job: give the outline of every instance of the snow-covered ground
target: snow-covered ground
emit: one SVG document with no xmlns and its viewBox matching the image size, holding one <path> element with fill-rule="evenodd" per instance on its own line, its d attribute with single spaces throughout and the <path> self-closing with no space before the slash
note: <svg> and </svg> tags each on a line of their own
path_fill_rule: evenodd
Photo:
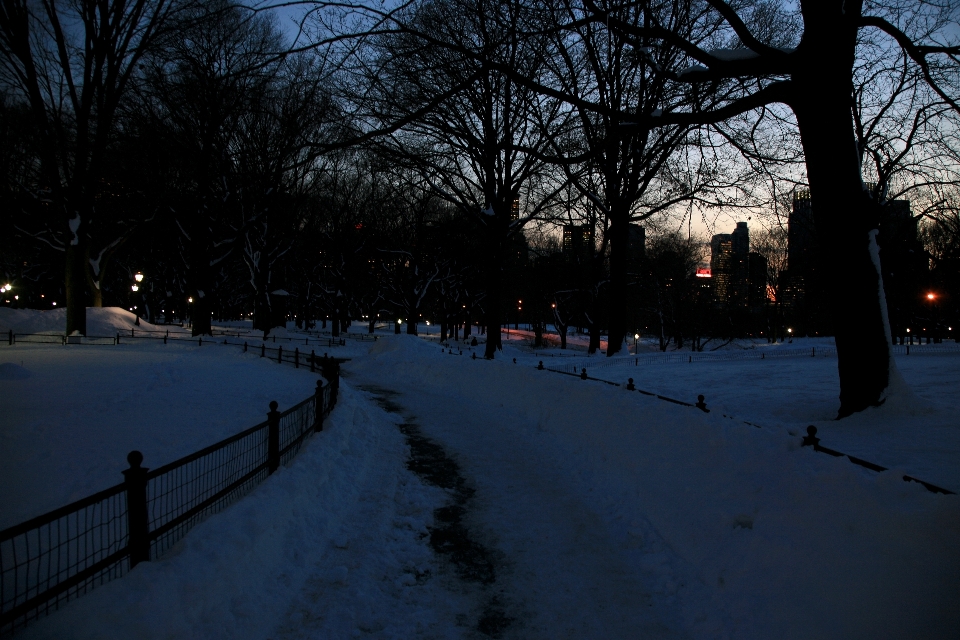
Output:
<svg viewBox="0 0 960 640">
<path fill-rule="evenodd" d="M 442 352 L 435 342 L 384 334 L 377 343 L 348 343 L 340 403 L 326 426 L 292 463 L 234 506 L 196 527 L 170 553 L 69 604 L 23 631 L 26 638 L 404 638 L 499 637 L 516 638 L 956 638 L 960 627 L 960 497 L 936 495 L 900 478 L 906 472 L 954 490 L 960 488 L 954 393 L 960 378 L 960 356 L 898 357 L 903 383 L 883 407 L 843 421 L 830 421 L 836 408 L 835 358 L 778 359 L 602 368 L 595 375 L 619 381 L 629 373 L 642 388 L 687 400 L 706 394 L 710 415 L 600 383 L 534 369 L 542 355 L 508 342 L 502 358 L 492 362 Z M 260 421 L 270 399 L 287 406 L 311 393 L 316 376 L 217 345 L 143 343 L 115 347 L 0 345 L 0 528 L 119 481 L 126 451 L 137 447 L 154 467 Z M 444 489 L 408 469 L 409 447 L 400 429 L 414 429 L 454 460 L 463 479 L 458 489 Z M 465 578 L 453 554 L 432 545 L 453 508 L 468 544 L 492 565 L 485 580 Z M 816 423 L 826 444 L 895 468 L 880 475 L 800 446 L 797 428 Z"/>
</svg>

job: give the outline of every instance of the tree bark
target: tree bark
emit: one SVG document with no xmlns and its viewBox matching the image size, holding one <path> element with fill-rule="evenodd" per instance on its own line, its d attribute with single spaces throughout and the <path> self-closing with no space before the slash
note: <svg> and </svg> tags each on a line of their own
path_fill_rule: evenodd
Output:
<svg viewBox="0 0 960 640">
<path fill-rule="evenodd" d="M 609 284 L 608 347 L 606 353 L 608 358 L 620 352 L 626 336 L 629 239 L 629 221 L 627 208 L 618 203 L 611 208 L 609 233 L 610 241 L 610 279 Z"/>
<path fill-rule="evenodd" d="M 792 77 L 796 87 L 792 105 L 797 118 L 807 166 L 818 249 L 818 267 L 823 274 L 819 286 L 825 287 L 833 317 L 840 383 L 840 418 L 879 404 L 889 381 L 890 353 L 886 315 L 881 303 L 882 281 L 878 266 L 871 254 L 872 230 L 877 228 L 878 212 L 862 181 L 850 106 L 853 67 L 860 7 L 841 2 L 802 4 L 806 29 L 801 47 L 806 48 Z"/>
<path fill-rule="evenodd" d="M 509 211 L 503 212 L 495 209 L 495 215 L 488 220 L 487 233 L 490 250 L 487 255 L 487 260 L 485 272 L 486 286 L 485 311 L 485 322 L 487 329 L 487 338 L 484 355 L 485 359 L 493 359 L 496 352 L 502 350 L 501 335 L 501 325 L 503 320 L 501 304 L 502 288 L 503 245 L 508 232 L 506 228 Z M 470 319 L 467 319 L 464 326 L 464 336 L 466 337 Z"/>
<path fill-rule="evenodd" d="M 77 332 L 81 335 L 86 335 L 87 331 L 86 314 L 86 291 L 85 252 L 80 245 L 69 244 L 66 248 L 65 269 L 66 321 L 66 331 L 67 335 Z"/>
</svg>

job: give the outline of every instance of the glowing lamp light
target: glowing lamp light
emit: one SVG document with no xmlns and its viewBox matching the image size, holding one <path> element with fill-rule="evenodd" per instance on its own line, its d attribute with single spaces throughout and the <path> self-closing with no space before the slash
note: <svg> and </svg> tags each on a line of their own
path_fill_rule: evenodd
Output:
<svg viewBox="0 0 960 640">
<path fill-rule="evenodd" d="M 928 293 L 925 297 L 929 300 L 934 300 L 935 298 L 935 294 L 933 293 Z"/>
<path fill-rule="evenodd" d="M 909 329 L 908 327 L 906 330 L 907 333 L 910 333 L 911 331 L 910 327 Z"/>
<path fill-rule="evenodd" d="M 135 281 L 139 283 L 140 281 L 141 283 L 144 277 L 142 273 L 138 272 L 134 275 L 134 277 Z"/>
<path fill-rule="evenodd" d="M 639 339 L 639 335 L 638 333 L 634 335 L 636 341 L 637 340 Z"/>
<path fill-rule="evenodd" d="M 131 286 L 131 290 L 134 292 L 136 292 L 139 290 L 139 286 L 135 284 Z"/>
<path fill-rule="evenodd" d="M 188 297 L 188 303 L 192 303 L 193 302 L 193 298 L 192 297 Z"/>
<path fill-rule="evenodd" d="M 792 333 L 792 328 L 789 328 L 787 329 L 788 333 Z"/>
<path fill-rule="evenodd" d="M 426 321 L 426 325 L 429 326 L 430 326 L 430 321 Z"/>
<path fill-rule="evenodd" d="M 53 303 L 52 301 L 52 305 L 55 306 L 58 304 L 54 301 Z"/>
</svg>

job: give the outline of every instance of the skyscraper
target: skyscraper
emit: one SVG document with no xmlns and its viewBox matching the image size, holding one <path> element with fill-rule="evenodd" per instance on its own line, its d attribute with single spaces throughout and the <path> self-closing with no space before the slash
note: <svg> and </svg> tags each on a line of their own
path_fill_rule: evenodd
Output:
<svg viewBox="0 0 960 640">
<path fill-rule="evenodd" d="M 563 225 L 562 253 L 570 260 L 584 262 L 592 257 L 594 250 L 594 242 L 593 229 L 591 225 Z"/>
<path fill-rule="evenodd" d="M 744 307 L 762 305 L 766 299 L 766 260 L 761 254 L 749 252 L 749 230 L 746 222 L 738 222 L 732 233 L 714 235 L 711 242 L 711 272 L 713 284 L 714 299 L 718 304 Z"/>
</svg>

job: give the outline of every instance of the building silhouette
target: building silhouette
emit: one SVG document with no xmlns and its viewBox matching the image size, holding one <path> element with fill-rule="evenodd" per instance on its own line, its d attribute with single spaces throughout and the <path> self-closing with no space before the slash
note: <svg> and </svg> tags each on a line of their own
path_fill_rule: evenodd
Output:
<svg viewBox="0 0 960 640">
<path fill-rule="evenodd" d="M 574 261 L 585 262 L 593 256 L 595 246 L 594 243 L 594 234 L 592 225 L 563 225 L 562 248 L 562 252 L 569 260 Z"/>
<path fill-rule="evenodd" d="M 877 239 L 884 290 L 892 332 L 894 336 L 902 335 L 923 311 L 921 293 L 928 279 L 928 259 L 919 236 L 917 221 L 912 215 L 909 200 L 895 200 L 879 203 L 877 211 Z M 781 272 L 779 278 L 779 299 L 791 323 L 798 325 L 798 333 L 822 333 L 830 331 L 829 307 L 826 300 L 826 288 L 820 280 L 823 276 L 819 266 L 818 245 L 815 231 L 813 202 L 809 190 L 797 190 L 794 195 L 793 206 L 788 222 L 787 269 Z"/>
<path fill-rule="evenodd" d="M 746 222 L 738 222 L 733 232 L 729 234 L 716 234 L 711 239 L 711 276 L 714 301 L 721 306 L 750 307 L 763 305 L 766 301 L 767 269 L 766 259 L 762 255 L 750 251 L 748 226 Z"/>
<path fill-rule="evenodd" d="M 630 224 L 629 228 L 628 251 L 631 265 L 638 265 L 642 264 L 645 258 L 645 228 L 638 224 Z"/>
</svg>

